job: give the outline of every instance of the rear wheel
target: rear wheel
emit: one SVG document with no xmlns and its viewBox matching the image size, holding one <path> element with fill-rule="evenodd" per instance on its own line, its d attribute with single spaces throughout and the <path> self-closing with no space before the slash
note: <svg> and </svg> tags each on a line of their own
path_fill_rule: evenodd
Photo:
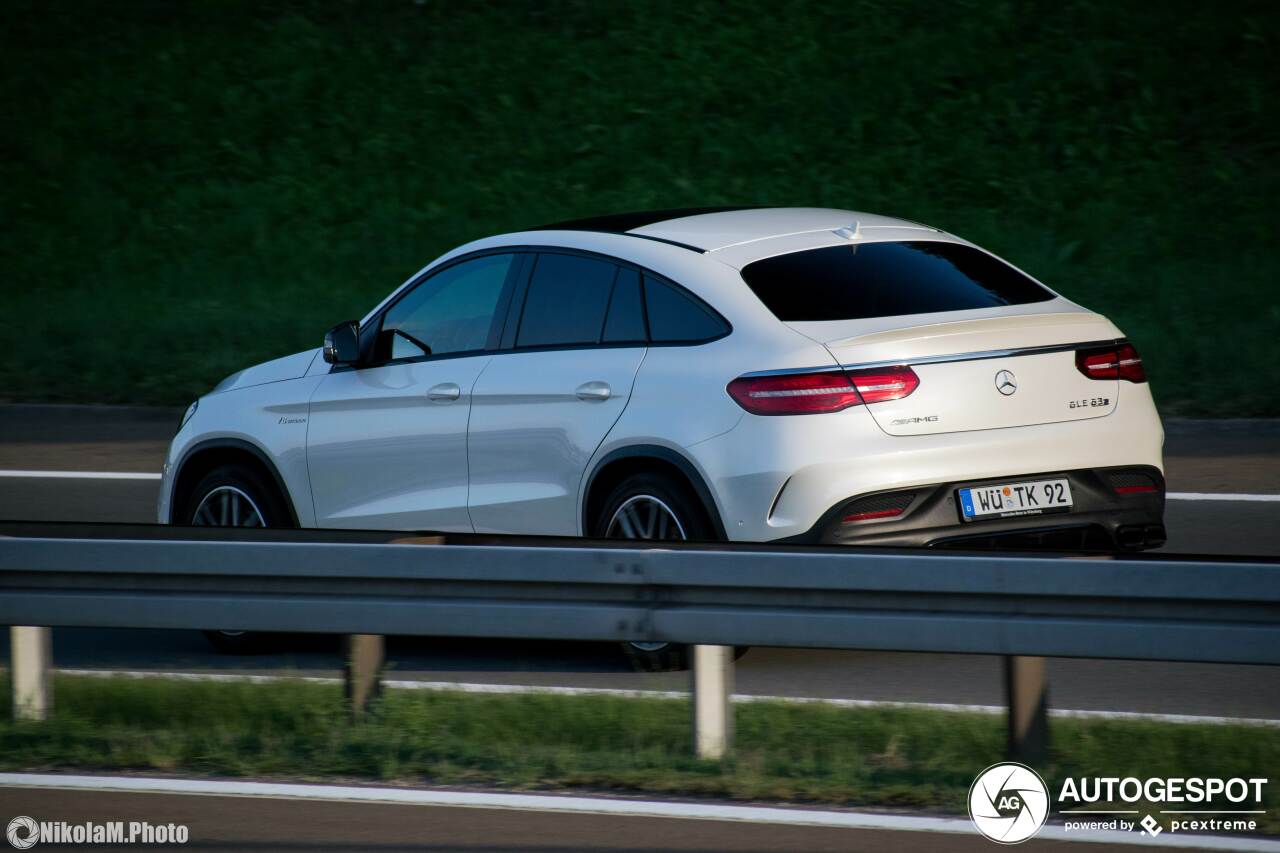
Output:
<svg viewBox="0 0 1280 853">
<path fill-rule="evenodd" d="M 212 470 L 197 484 L 185 506 L 181 520 L 192 526 L 237 527 L 252 528 L 293 526 L 288 512 L 276 489 L 254 470 L 240 465 L 224 465 Z M 268 650 L 271 635 L 263 632 L 218 630 L 203 631 L 206 638 L 215 649 L 226 654 L 257 654 Z"/>
<path fill-rule="evenodd" d="M 704 509 L 686 486 L 665 475 L 645 473 L 631 476 L 620 483 L 605 500 L 592 532 L 596 538 L 660 541 L 713 540 L 717 537 Z M 656 642 L 626 642 L 621 647 L 634 668 L 639 671 L 663 671 L 687 669 L 689 660 L 688 647 L 680 644 Z M 745 648 L 740 648 L 737 656 L 745 652 Z"/>
</svg>

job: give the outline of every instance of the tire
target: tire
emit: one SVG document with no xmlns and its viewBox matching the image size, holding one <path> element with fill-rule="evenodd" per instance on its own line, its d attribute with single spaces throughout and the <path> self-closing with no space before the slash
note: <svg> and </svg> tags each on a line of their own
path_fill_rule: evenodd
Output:
<svg viewBox="0 0 1280 853">
<path fill-rule="evenodd" d="M 293 527 L 291 516 L 278 490 L 257 471 L 245 466 L 231 464 L 217 467 L 204 476 L 192 491 L 178 519 L 182 523 L 195 526 L 282 527 Z M 221 653 L 239 655 L 260 654 L 271 650 L 273 635 L 266 632 L 209 630 L 202 632 L 210 644 Z M 245 513 L 248 506 L 257 516 L 257 522 Z"/>
<path fill-rule="evenodd" d="M 272 635 L 262 632 L 245 632 L 206 630 L 201 633 L 213 648 L 220 653 L 228 655 L 251 655 L 264 654 L 271 650 L 271 643 Z"/>
<path fill-rule="evenodd" d="M 687 486 L 671 477 L 657 473 L 643 473 L 628 477 L 616 486 L 604 502 L 591 531 L 594 538 L 616 538 L 652 541 L 713 541 L 719 538 L 703 507 Z M 635 671 L 654 672 L 688 669 L 689 664 L 688 646 L 671 643 L 627 643 L 620 644 Z M 736 649 L 735 659 L 745 653 L 746 647 Z"/>
</svg>

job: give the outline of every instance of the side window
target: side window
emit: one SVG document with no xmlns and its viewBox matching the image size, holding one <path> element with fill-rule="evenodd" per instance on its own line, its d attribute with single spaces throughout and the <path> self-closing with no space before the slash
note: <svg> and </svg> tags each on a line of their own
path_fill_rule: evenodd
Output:
<svg viewBox="0 0 1280 853">
<path fill-rule="evenodd" d="M 618 269 L 614 264 L 593 258 L 544 252 L 538 256 L 528 287 L 516 340 L 516 347 L 556 346 L 596 343 L 600 341 L 613 282 Z"/>
<path fill-rule="evenodd" d="M 697 300 L 670 286 L 646 275 L 644 286 L 650 336 L 652 342 L 697 342 L 716 338 L 728 332 L 728 328 L 723 321 Z"/>
<path fill-rule="evenodd" d="M 640 274 L 635 270 L 621 267 L 615 280 L 612 295 L 609 304 L 602 342 L 607 343 L 627 343 L 631 342 L 644 343 L 647 339 L 641 293 Z"/>
<path fill-rule="evenodd" d="M 509 254 L 485 256 L 457 264 L 423 281 L 391 307 L 384 316 L 375 349 L 375 362 L 397 359 L 473 351 L 485 349 L 493 320 L 514 256 Z"/>
</svg>

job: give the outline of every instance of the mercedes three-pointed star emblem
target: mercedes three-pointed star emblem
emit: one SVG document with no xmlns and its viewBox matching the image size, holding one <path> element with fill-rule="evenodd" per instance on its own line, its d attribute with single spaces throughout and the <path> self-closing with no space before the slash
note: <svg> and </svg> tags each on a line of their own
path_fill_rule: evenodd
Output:
<svg viewBox="0 0 1280 853">
<path fill-rule="evenodd" d="M 1012 372 L 1007 370 L 1000 370 L 995 376 L 995 384 L 998 391 L 1003 395 L 1008 396 L 1014 394 L 1017 390 L 1017 383 L 1016 378 Z"/>
</svg>

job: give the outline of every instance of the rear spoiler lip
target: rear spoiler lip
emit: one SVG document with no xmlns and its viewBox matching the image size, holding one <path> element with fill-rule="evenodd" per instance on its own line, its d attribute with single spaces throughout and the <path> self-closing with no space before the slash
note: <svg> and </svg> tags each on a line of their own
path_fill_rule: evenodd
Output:
<svg viewBox="0 0 1280 853">
<path fill-rule="evenodd" d="M 743 374 L 743 378 L 751 378 L 798 374 L 846 371 L 888 367 L 959 362 L 1037 355 L 1119 345 L 1128 342 L 1126 337 L 1058 344 L 1001 349 L 942 355 L 917 357 L 815 367 L 759 371 Z"/>
</svg>

